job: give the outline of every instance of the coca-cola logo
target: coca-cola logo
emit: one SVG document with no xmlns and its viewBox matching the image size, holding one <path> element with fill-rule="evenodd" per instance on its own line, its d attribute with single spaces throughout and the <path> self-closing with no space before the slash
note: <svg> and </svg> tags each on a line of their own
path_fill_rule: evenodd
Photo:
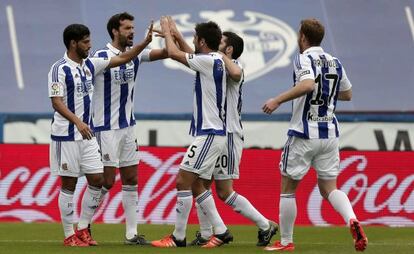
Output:
<svg viewBox="0 0 414 254">
<path fill-rule="evenodd" d="M 50 215 L 51 211 L 46 207 L 57 209 L 57 200 L 59 193 L 59 178 L 51 175 L 48 167 L 33 171 L 26 167 L 18 167 L 10 172 L 1 179 L 0 198 L 0 205 L 4 207 L 14 207 L 18 206 L 20 208 L 12 208 L 4 211 L 0 211 L 0 218 L 8 218 L 26 222 L 39 221 L 52 221 L 61 219 Z M 176 152 L 167 159 L 163 161 L 155 155 L 149 152 L 144 151 L 140 153 L 141 160 L 140 164 L 147 164 L 154 171 L 141 189 L 139 194 L 138 213 L 139 222 L 172 223 L 175 221 L 175 209 L 174 209 L 176 193 L 175 184 L 175 178 L 178 171 L 180 161 L 185 152 Z M 103 221 L 109 223 L 116 223 L 124 221 L 124 215 L 122 209 L 122 193 L 119 191 L 111 191 L 105 198 L 94 216 L 95 220 L 101 216 Z M 74 195 L 74 216 L 76 221 L 78 217 L 80 209 L 80 199 L 87 186 L 84 176 L 78 180 L 76 191 Z M 120 175 L 116 174 L 116 184 L 120 185 Z M 56 216 L 56 209 L 54 213 Z"/>
<path fill-rule="evenodd" d="M 350 177 L 346 179 L 342 185 L 337 187 L 349 196 L 357 216 L 361 216 L 364 224 L 380 224 L 392 226 L 398 226 L 407 225 L 414 226 L 413 214 L 414 210 L 414 174 L 402 177 L 396 170 L 390 170 L 391 173 L 384 174 L 375 179 L 370 179 L 373 175 L 366 172 L 369 162 L 365 155 L 353 155 L 341 161 L 340 168 L 341 175 L 353 169 L 357 172 L 353 172 Z M 324 219 L 323 206 L 323 199 L 319 193 L 318 185 L 315 185 L 308 199 L 307 208 L 309 218 L 313 225 L 330 225 L 329 221 Z M 356 207 L 364 209 L 355 209 Z"/>
<path fill-rule="evenodd" d="M 359 220 L 366 224 L 403 225 L 414 225 L 414 176 L 412 168 L 414 157 L 410 153 L 370 152 L 342 152 L 341 173 L 338 179 L 338 187 L 348 195 Z M 60 189 L 60 179 L 51 175 L 48 165 L 48 147 L 43 145 L 0 145 L 0 221 L 61 221 L 57 202 Z M 139 192 L 138 217 L 139 223 L 174 223 L 176 214 L 176 197 L 175 180 L 185 148 L 144 148 L 140 152 L 141 159 L 138 169 L 138 186 Z M 242 178 L 235 182 L 236 190 L 249 199 L 251 203 L 269 219 L 277 220 L 277 207 L 280 182 L 280 176 L 276 167 L 281 152 L 276 150 L 257 150 L 245 149 L 241 166 Z M 320 225 L 343 224 L 342 218 L 335 212 L 328 202 L 323 200 L 315 183 L 313 171 L 304 178 L 297 195 L 298 208 L 307 211 L 298 214 L 297 223 L 302 224 L 315 224 Z M 106 223 L 119 223 L 125 220 L 122 204 L 122 197 L 120 176 L 117 175 L 115 184 L 98 209 L 94 219 Z M 233 210 L 218 200 L 216 204 L 224 220 L 228 223 L 249 223 L 241 216 L 235 215 Z M 77 188 L 74 197 L 74 216 L 76 220 L 79 215 L 82 194 L 88 185 L 83 177 L 78 180 Z M 195 211 L 190 214 L 189 222 L 197 223 Z M 30 158 L 22 155 L 30 150 L 31 159 L 22 161 L 21 158 Z M 257 174 L 258 166 L 261 173 Z"/>
</svg>

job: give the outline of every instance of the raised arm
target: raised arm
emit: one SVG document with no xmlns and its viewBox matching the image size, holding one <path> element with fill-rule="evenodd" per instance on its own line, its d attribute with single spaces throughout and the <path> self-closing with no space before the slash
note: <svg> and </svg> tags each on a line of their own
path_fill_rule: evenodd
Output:
<svg viewBox="0 0 414 254">
<path fill-rule="evenodd" d="M 136 45 L 135 45 L 129 50 L 117 56 L 115 56 L 111 58 L 108 67 L 107 65 L 107 69 L 114 67 L 116 67 L 129 62 L 132 60 L 142 52 L 152 40 L 153 26 L 153 21 L 152 21 L 149 27 L 148 33 L 142 42 Z"/>
<path fill-rule="evenodd" d="M 302 96 L 308 93 L 313 91 L 315 87 L 315 81 L 312 79 L 305 79 L 287 91 L 282 93 L 279 95 L 266 101 L 262 108 L 263 112 L 269 114 L 276 110 L 279 106 L 285 102 L 289 101 Z"/>
<path fill-rule="evenodd" d="M 160 21 L 162 32 L 165 38 L 165 42 L 168 55 L 171 59 L 175 60 L 187 66 L 189 66 L 186 58 L 186 53 L 178 49 L 174 42 L 173 38 L 171 34 L 170 28 L 167 17 L 162 16 Z"/>
<path fill-rule="evenodd" d="M 150 61 L 154 61 L 162 59 L 168 58 L 168 53 L 166 49 L 167 48 L 162 48 L 164 49 L 152 49 L 149 55 L 149 57 Z"/>
<path fill-rule="evenodd" d="M 172 36 L 173 36 L 178 44 L 180 49 L 185 52 L 193 54 L 194 52 L 193 48 L 188 45 L 183 36 L 176 26 L 176 24 L 174 20 L 173 20 L 171 16 L 168 16 L 167 18 Z"/>
<path fill-rule="evenodd" d="M 227 72 L 232 80 L 238 82 L 241 80 L 243 73 L 242 69 L 237 64 L 233 62 L 233 60 L 228 57 L 223 52 L 222 54 L 222 58 L 225 64 Z"/>
</svg>

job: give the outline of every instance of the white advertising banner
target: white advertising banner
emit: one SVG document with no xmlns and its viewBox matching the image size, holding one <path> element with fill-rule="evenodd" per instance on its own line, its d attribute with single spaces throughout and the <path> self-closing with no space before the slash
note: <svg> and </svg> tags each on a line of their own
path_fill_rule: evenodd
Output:
<svg viewBox="0 0 414 254">
<path fill-rule="evenodd" d="M 414 123 L 362 122 L 345 122 L 340 125 L 340 144 L 342 149 L 363 150 L 406 151 L 412 151 L 414 140 Z M 135 126 L 137 139 L 140 145 L 149 146 L 186 146 L 191 143 L 192 137 L 188 134 L 189 126 L 189 121 L 181 120 L 139 120 Z M 282 148 L 286 140 L 286 135 L 288 126 L 288 122 L 278 121 L 245 121 L 243 124 L 245 136 L 245 147 L 250 148 L 272 148 L 277 149 Z M 50 139 L 50 119 L 39 119 L 35 121 L 25 121 L 7 122 L 4 124 L 3 143 L 49 143 Z"/>
</svg>

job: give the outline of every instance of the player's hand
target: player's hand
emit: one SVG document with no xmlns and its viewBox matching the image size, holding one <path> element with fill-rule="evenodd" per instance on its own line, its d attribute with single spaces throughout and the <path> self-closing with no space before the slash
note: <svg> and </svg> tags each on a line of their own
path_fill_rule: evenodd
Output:
<svg viewBox="0 0 414 254">
<path fill-rule="evenodd" d="M 268 100 L 267 100 L 265 104 L 264 104 L 262 108 L 263 112 L 267 114 L 271 114 L 274 111 L 281 105 L 278 101 L 277 98 L 272 98 Z"/>
<path fill-rule="evenodd" d="M 174 20 L 173 20 L 171 16 L 167 16 L 167 18 L 170 30 L 173 37 L 175 37 L 179 35 L 179 32 L 176 26 L 176 24 Z"/>
<path fill-rule="evenodd" d="M 161 27 L 157 28 L 153 28 L 153 32 L 155 33 L 154 36 L 157 37 L 165 38 L 165 37 L 161 29 Z"/>
<path fill-rule="evenodd" d="M 166 35 L 164 34 L 168 32 L 169 34 L 170 32 L 169 23 L 167 18 L 166 16 L 162 16 L 160 20 L 161 29 L 163 34 Z"/>
<path fill-rule="evenodd" d="M 149 25 L 147 34 L 145 38 L 145 42 L 148 44 L 152 41 L 153 29 L 153 23 L 155 22 L 151 21 L 150 25 Z"/>
<path fill-rule="evenodd" d="M 84 139 L 88 139 L 88 140 L 92 139 L 93 135 L 93 133 L 91 129 L 90 129 L 88 125 L 81 121 L 80 122 L 76 124 L 76 126 L 78 130 L 81 134 Z"/>
</svg>

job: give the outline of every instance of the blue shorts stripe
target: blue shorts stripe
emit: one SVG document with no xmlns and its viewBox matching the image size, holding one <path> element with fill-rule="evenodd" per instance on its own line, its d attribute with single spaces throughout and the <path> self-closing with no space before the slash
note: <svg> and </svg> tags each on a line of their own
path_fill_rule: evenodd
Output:
<svg viewBox="0 0 414 254">
<path fill-rule="evenodd" d="M 284 154 L 283 168 L 283 172 L 285 172 L 286 174 L 288 162 L 288 158 L 290 146 L 292 142 L 293 138 L 292 136 L 289 136 L 288 140 L 285 147 Z"/>
<path fill-rule="evenodd" d="M 204 144 L 201 152 L 196 162 L 194 167 L 195 169 L 199 169 L 204 161 L 206 156 L 207 156 L 209 150 L 214 139 L 214 135 L 210 134 L 206 139 L 205 143 Z"/>
<path fill-rule="evenodd" d="M 234 138 L 233 133 L 229 133 L 229 150 L 228 167 L 229 165 L 228 174 L 231 175 L 234 173 L 235 156 L 234 153 Z"/>
</svg>

